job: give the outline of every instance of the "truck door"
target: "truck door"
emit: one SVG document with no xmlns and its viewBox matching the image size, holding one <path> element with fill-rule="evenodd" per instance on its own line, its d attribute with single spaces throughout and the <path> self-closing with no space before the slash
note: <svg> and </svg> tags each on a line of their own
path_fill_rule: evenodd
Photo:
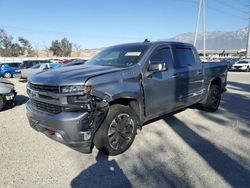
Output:
<svg viewBox="0 0 250 188">
<path fill-rule="evenodd" d="M 149 118 L 172 111 L 174 103 L 175 98 L 174 97 L 174 87 L 173 70 L 173 61 L 172 52 L 170 47 L 160 47 L 153 52 L 147 63 L 147 69 L 145 74 L 143 78 L 143 82 L 145 101 L 146 116 Z"/>
<path fill-rule="evenodd" d="M 193 46 L 175 46 L 174 49 L 175 64 L 174 65 L 175 69 L 176 95 L 176 108 L 183 107 L 187 106 L 191 104 L 196 103 L 199 99 L 202 92 L 203 82 L 203 71 L 201 62 L 200 62 L 196 56 L 196 54 L 192 47 Z"/>
</svg>

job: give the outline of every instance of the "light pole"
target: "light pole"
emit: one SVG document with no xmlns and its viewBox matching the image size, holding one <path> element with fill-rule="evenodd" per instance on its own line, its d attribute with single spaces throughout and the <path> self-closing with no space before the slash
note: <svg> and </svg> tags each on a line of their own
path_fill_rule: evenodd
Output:
<svg viewBox="0 0 250 188">
<path fill-rule="evenodd" d="M 200 18 L 201 11 L 202 5 L 202 1 L 204 0 L 200 0 L 198 14 L 197 16 L 196 27 L 194 41 L 194 46 L 196 46 L 197 42 L 197 38 L 199 26 Z"/>
<path fill-rule="evenodd" d="M 206 55 L 206 22 L 205 7 L 205 0 L 200 0 L 198 14 L 197 16 L 196 27 L 194 39 L 194 46 L 198 45 L 197 44 L 198 33 L 200 18 L 201 12 L 202 10 L 203 22 L 203 56 L 205 59 Z"/>
<path fill-rule="evenodd" d="M 205 6 L 205 0 L 203 0 L 203 56 L 205 59 L 206 55 L 206 21 Z"/>
<path fill-rule="evenodd" d="M 250 17 L 249 19 L 249 23 L 248 32 L 247 43 L 246 54 L 246 58 L 249 58 L 250 56 Z"/>
</svg>

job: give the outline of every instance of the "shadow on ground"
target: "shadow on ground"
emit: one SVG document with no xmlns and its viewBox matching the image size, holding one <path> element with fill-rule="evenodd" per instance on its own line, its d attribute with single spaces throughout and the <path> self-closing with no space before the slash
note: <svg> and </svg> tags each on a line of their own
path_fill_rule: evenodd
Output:
<svg viewBox="0 0 250 188">
<path fill-rule="evenodd" d="M 222 126 L 228 126 L 228 125 L 236 127 L 239 133 L 244 136 L 249 137 L 250 133 L 250 100 L 249 96 L 245 96 L 244 94 L 240 94 L 236 93 L 239 91 L 243 91 L 247 93 L 250 93 L 250 84 L 239 83 L 230 81 L 229 83 L 228 81 L 228 87 L 232 92 L 226 92 L 222 95 L 221 104 L 217 112 L 213 114 L 214 113 L 208 113 L 201 111 L 198 112 L 204 117 L 208 119 L 217 123 Z M 237 126 L 240 123 L 243 127 L 244 125 L 246 129 L 242 129 Z"/>
<path fill-rule="evenodd" d="M 72 180 L 71 185 L 72 188 L 102 188 L 100 187 L 107 188 L 105 187 L 111 188 L 116 187 L 123 188 L 128 188 L 132 187 L 131 183 L 129 181 L 121 168 L 120 168 L 115 160 L 108 160 L 108 156 L 99 152 L 98 153 L 96 157 L 96 163 L 81 172 L 77 177 Z"/>
<path fill-rule="evenodd" d="M 236 161 L 232 159 L 208 140 L 202 137 L 196 133 L 187 126 L 180 120 L 173 116 L 174 117 L 167 118 L 163 117 L 166 123 L 168 123 L 173 130 L 206 161 L 209 165 L 233 187 L 249 187 L 250 183 L 250 172 L 242 166 Z"/>
</svg>

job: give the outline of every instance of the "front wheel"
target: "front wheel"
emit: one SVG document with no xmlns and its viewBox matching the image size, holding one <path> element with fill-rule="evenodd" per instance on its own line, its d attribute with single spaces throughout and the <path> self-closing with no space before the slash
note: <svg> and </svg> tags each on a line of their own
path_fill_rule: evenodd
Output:
<svg viewBox="0 0 250 188">
<path fill-rule="evenodd" d="M 133 142 L 136 135 L 137 125 L 137 119 L 135 115 L 131 109 L 127 106 L 116 104 L 111 106 L 107 115 L 104 121 L 100 127 L 97 131 L 94 137 L 94 144 L 97 148 L 98 149 L 111 155 L 117 155 L 122 153 L 126 151 L 130 146 Z"/>
<path fill-rule="evenodd" d="M 12 78 L 12 74 L 10 72 L 6 72 L 5 74 L 4 72 L 4 78 Z"/>
<path fill-rule="evenodd" d="M 5 101 L 4 97 L 0 95 L 0 111 L 2 111 L 5 106 Z"/>
</svg>

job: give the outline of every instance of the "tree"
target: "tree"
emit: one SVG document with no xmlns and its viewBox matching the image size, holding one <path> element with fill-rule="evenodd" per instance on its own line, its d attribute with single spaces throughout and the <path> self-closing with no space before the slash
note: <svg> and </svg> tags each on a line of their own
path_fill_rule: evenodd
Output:
<svg viewBox="0 0 250 188">
<path fill-rule="evenodd" d="M 4 31 L 6 30 L 0 29 L 0 55 L 5 57 L 10 56 L 11 56 L 11 50 L 13 37 L 12 36 L 8 36 L 6 32 Z"/>
<path fill-rule="evenodd" d="M 67 57 L 65 56 L 70 56 L 72 51 L 72 42 L 71 44 L 67 38 L 63 38 L 63 39 L 60 40 L 62 41 L 54 40 L 56 41 L 52 41 L 51 46 L 49 49 L 51 50 L 49 51 L 52 51 L 54 56 L 58 56 L 63 57 L 63 56 Z"/>
<path fill-rule="evenodd" d="M 34 52 L 32 46 L 28 40 L 22 37 L 19 37 L 18 40 L 20 42 L 22 49 L 22 55 L 26 53 L 28 56 L 34 55 L 33 54 Z"/>
<path fill-rule="evenodd" d="M 10 55 L 8 56 L 17 57 L 20 55 L 23 55 L 24 51 L 24 49 L 17 43 L 13 43 L 11 46 L 10 51 Z"/>
<path fill-rule="evenodd" d="M 60 46 L 60 42 L 58 40 L 52 41 L 51 47 L 48 49 L 53 52 L 53 56 L 62 56 L 62 50 Z"/>
<path fill-rule="evenodd" d="M 73 47 L 74 45 L 74 51 L 76 52 L 76 56 L 79 57 L 80 55 L 81 46 L 76 43 L 74 43 Z"/>
<path fill-rule="evenodd" d="M 18 38 L 18 42 L 13 43 L 13 37 L 7 34 L 5 30 L 4 29 L 0 29 L 0 56 L 9 57 L 14 56 L 12 57 L 16 57 L 20 55 L 24 55 L 25 53 L 30 56 L 34 54 L 33 53 L 32 46 L 28 40 L 22 37 L 20 37 Z"/>
</svg>

